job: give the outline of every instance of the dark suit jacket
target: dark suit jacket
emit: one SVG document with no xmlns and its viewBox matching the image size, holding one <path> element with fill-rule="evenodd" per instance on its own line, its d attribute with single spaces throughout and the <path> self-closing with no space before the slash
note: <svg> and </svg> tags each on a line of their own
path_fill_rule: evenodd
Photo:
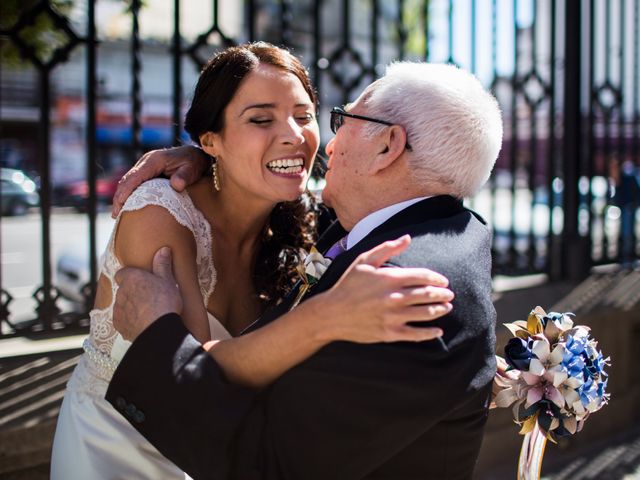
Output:
<svg viewBox="0 0 640 480">
<path fill-rule="evenodd" d="M 490 299 L 490 234 L 485 224 L 458 201 L 445 195 L 421 201 L 398 213 L 334 261 L 307 298 L 329 289 L 359 254 L 384 241 L 409 233 L 412 237 L 411 247 L 391 263 L 405 267 L 427 267 L 446 275 L 456 296 L 452 313 L 430 324 L 443 327 L 444 338 L 428 342 L 361 345 L 345 342 L 332 343 L 301 364 L 291 369 L 269 388 L 259 393 L 227 383 L 217 363 L 203 351 L 174 315 L 165 316 L 142 333 L 126 354 L 111 383 L 106 396 L 160 451 L 195 478 L 272 479 L 470 479 L 479 450 L 495 366 L 495 312 Z M 258 328 L 286 311 L 288 301 L 251 326 Z"/>
</svg>

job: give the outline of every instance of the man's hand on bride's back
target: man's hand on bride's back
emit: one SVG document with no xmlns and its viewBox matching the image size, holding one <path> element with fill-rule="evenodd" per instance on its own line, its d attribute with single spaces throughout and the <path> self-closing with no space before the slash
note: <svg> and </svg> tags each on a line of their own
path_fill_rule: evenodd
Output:
<svg viewBox="0 0 640 480">
<path fill-rule="evenodd" d="M 326 331 L 333 337 L 329 340 L 346 340 L 358 343 L 367 343 L 432 340 L 443 335 L 443 331 L 437 327 L 418 326 L 410 325 L 411 322 L 425 322 L 437 319 L 449 313 L 452 308 L 453 292 L 447 288 L 449 279 L 440 274 L 425 268 L 404 268 L 382 267 L 392 257 L 398 255 L 408 247 L 410 240 L 408 235 L 397 240 L 386 242 L 360 255 L 330 290 L 315 297 L 320 299 L 325 321 L 330 324 Z"/>
<path fill-rule="evenodd" d="M 178 147 L 147 152 L 137 162 L 122 178 L 119 183 L 113 199 L 112 217 L 116 217 L 129 196 L 139 185 L 148 180 L 163 175 L 169 177 L 172 186 L 175 190 L 180 191 L 199 180 L 210 165 L 210 159 L 202 150 L 196 147 L 187 145 Z"/>
</svg>

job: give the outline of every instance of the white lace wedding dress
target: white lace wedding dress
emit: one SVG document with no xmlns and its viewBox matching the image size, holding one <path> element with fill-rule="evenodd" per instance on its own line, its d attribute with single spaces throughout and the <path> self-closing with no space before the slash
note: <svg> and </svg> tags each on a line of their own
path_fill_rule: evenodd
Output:
<svg viewBox="0 0 640 480">
<path fill-rule="evenodd" d="M 90 311 L 90 334 L 83 344 L 84 352 L 69 381 L 58 420 L 52 452 L 51 475 L 52 480 L 91 479 L 183 479 L 189 477 L 163 456 L 132 427 L 104 398 L 110 378 L 130 344 L 113 328 L 112 311 L 117 288 L 113 276 L 122 267 L 114 252 L 114 240 L 119 218 L 118 218 L 106 250 L 100 260 L 101 272 L 112 284 L 112 302 L 107 308 Z M 149 205 L 158 205 L 168 210 L 177 222 L 191 230 L 196 241 L 197 251 L 198 278 L 204 304 L 207 304 L 216 282 L 216 274 L 211 255 L 211 232 L 210 225 L 200 211 L 196 209 L 188 194 L 175 192 L 170 186 L 168 180 L 154 179 L 140 186 L 125 203 L 123 211 L 137 210 Z M 213 340 L 230 338 L 229 332 L 209 313 L 210 330 Z"/>
</svg>

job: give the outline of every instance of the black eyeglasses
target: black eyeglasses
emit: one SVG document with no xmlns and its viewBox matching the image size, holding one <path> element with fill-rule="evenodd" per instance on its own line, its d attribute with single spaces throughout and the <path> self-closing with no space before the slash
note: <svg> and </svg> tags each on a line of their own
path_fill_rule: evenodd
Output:
<svg viewBox="0 0 640 480">
<path fill-rule="evenodd" d="M 342 108 L 338 107 L 334 107 L 330 113 L 330 127 L 332 132 L 336 134 L 338 129 L 344 124 L 344 117 L 348 117 L 361 120 L 377 123 L 385 125 L 390 126 L 394 125 L 394 123 L 383 120 L 373 118 L 349 113 Z M 404 145 L 407 150 L 411 151 L 412 149 L 408 142 Z"/>
</svg>

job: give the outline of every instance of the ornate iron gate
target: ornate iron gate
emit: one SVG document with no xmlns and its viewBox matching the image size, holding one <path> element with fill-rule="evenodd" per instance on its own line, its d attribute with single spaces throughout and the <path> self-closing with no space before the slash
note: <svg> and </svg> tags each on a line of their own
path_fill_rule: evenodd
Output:
<svg viewBox="0 0 640 480">
<path fill-rule="evenodd" d="M 0 13 L 2 104 L 0 120 L 2 167 L 11 166 L 7 152 L 18 123 L 12 116 L 20 108 L 19 81 L 10 82 L 20 72 L 30 71 L 37 78 L 31 107 L 38 108 L 36 161 L 31 164 L 40 181 L 39 225 L 41 230 L 41 283 L 32 287 L 36 307 L 29 322 L 14 321 L 12 286 L 4 273 L 0 279 L 0 336 L 85 326 L 97 278 L 97 222 L 100 198 L 98 156 L 102 155 L 101 102 L 109 101 L 98 74 L 102 55 L 127 45 L 129 65 L 116 64 L 116 69 L 129 71 L 126 131 L 121 141 L 130 165 L 143 150 L 159 144 L 145 138 L 145 52 L 155 48 L 157 60 L 165 53 L 171 61 L 162 71 L 172 79 L 166 95 L 168 136 L 162 142 L 176 145 L 183 140 L 182 117 L 191 86 L 187 83 L 212 52 L 229 45 L 261 39 L 292 48 L 309 68 L 320 95 L 322 135 L 328 139 L 328 111 L 333 104 L 351 101 L 364 86 L 382 74 L 386 63 L 399 58 L 454 63 L 473 72 L 494 92 L 504 110 L 505 140 L 494 174 L 484 191 L 468 202 L 486 216 L 494 228 L 494 272 L 512 274 L 545 272 L 552 278 L 582 278 L 593 264 L 636 261 L 639 253 L 638 188 L 640 133 L 640 0 L 392 0 L 248 0 L 244 2 L 213 0 L 206 6 L 212 22 L 198 34 L 184 24 L 189 18 L 202 17 L 203 2 L 172 0 L 100 0 L 7 0 Z M 87 189 L 80 203 L 88 230 L 87 280 L 81 287 L 82 307 L 74 314 L 61 307 L 61 294 L 52 271 L 51 219 L 59 210 L 58 186 L 52 179 L 52 119 L 58 121 L 62 107 L 54 101 L 53 72 L 84 48 L 81 62 L 85 71 L 82 91 L 84 164 Z M 161 4 L 171 5 L 172 34 L 154 42 L 141 34 L 144 12 Z M 127 34 L 113 40 L 100 34 L 96 9 L 107 4 L 119 6 L 131 22 Z M 232 20 L 223 14 L 236 11 Z"/>
</svg>

